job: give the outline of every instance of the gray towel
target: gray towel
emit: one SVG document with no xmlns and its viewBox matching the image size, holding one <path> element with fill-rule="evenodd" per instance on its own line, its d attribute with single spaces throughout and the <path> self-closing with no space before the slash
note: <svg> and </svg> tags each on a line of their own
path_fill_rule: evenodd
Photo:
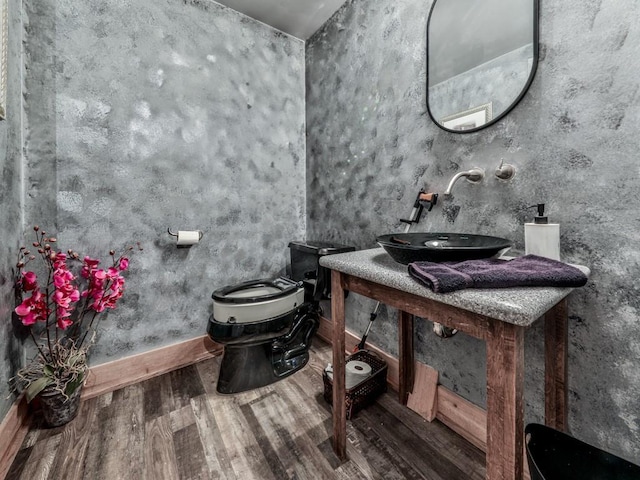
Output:
<svg viewBox="0 0 640 480">
<path fill-rule="evenodd" d="M 547 286 L 558 287 L 580 287 L 586 284 L 587 276 L 577 268 L 559 261 L 534 255 L 526 255 L 512 260 L 503 260 L 494 258 L 456 262 L 446 262 L 438 263 L 422 261 L 410 263 L 408 267 L 410 275 L 437 293 L 445 293 L 467 288 L 484 288 L 537 287 Z"/>
</svg>

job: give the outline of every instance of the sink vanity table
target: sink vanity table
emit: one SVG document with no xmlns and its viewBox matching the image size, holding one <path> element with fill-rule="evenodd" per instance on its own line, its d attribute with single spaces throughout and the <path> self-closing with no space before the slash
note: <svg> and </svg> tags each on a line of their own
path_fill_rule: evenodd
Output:
<svg viewBox="0 0 640 480">
<path fill-rule="evenodd" d="M 463 290 L 446 294 L 436 294 L 410 277 L 406 266 L 395 262 L 381 247 L 372 249 L 326 256 L 320 259 L 320 264 L 332 270 L 333 367 L 334 371 L 333 398 L 333 411 L 334 449 L 339 458 L 346 459 L 346 417 L 344 372 L 345 368 L 345 290 L 369 297 L 399 310 L 399 331 L 400 396 L 401 400 L 411 388 L 411 371 L 413 367 L 412 328 L 414 315 L 428 319 L 485 341 L 487 353 L 487 480 L 521 480 L 523 471 L 524 423 L 523 390 L 524 364 L 524 331 L 538 319 L 544 316 L 545 354 L 545 421 L 547 425 L 562 430 L 567 430 L 567 367 L 568 327 L 567 296 L 573 289 L 549 287 Z M 578 267 L 588 275 L 590 271 L 585 267 Z"/>
</svg>

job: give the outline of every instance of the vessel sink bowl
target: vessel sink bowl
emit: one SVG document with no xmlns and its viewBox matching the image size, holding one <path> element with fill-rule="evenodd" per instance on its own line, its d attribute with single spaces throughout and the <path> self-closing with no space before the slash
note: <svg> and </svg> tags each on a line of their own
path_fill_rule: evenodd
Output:
<svg viewBox="0 0 640 480">
<path fill-rule="evenodd" d="M 459 261 L 492 257 L 504 252 L 511 246 L 511 242 L 503 238 L 482 235 L 455 233 L 394 233 L 377 237 L 376 241 L 396 261 L 403 264 L 419 261 L 441 262 L 446 261 Z"/>
</svg>

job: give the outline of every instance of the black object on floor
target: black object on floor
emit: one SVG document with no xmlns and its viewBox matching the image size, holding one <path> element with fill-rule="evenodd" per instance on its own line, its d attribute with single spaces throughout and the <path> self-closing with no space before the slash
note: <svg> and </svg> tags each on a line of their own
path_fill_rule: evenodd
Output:
<svg viewBox="0 0 640 480">
<path fill-rule="evenodd" d="M 309 359 L 309 352 L 311 341 L 319 325 L 318 311 L 313 304 L 305 303 L 294 311 L 266 321 L 240 324 L 224 324 L 211 317 L 208 324 L 208 334 L 215 340 L 224 344 L 225 348 L 221 363 L 217 387 L 218 392 L 224 394 L 238 393 L 269 385 L 296 372 L 305 366 Z"/>
<path fill-rule="evenodd" d="M 211 339 L 225 346 L 216 389 L 223 394 L 239 393 L 272 384 L 298 371 L 308 363 L 312 338 L 318 329 L 321 310 L 319 300 L 330 297 L 330 271 L 319 265 L 319 258 L 325 255 L 354 250 L 356 248 L 324 242 L 290 242 L 292 278 L 258 279 L 224 287 L 213 292 L 213 312 L 208 322 L 207 331 Z"/>
<path fill-rule="evenodd" d="M 350 388 L 347 388 L 345 393 L 346 411 L 346 417 L 349 421 L 361 409 L 374 403 L 378 396 L 387 391 L 387 375 L 388 367 L 385 361 L 373 352 L 365 350 L 360 350 L 346 358 L 345 365 L 352 360 L 362 361 L 372 367 L 371 376 Z M 333 378 L 328 376 L 328 372 L 324 369 L 323 374 L 324 391 L 323 395 L 325 400 L 328 404 L 332 405 L 333 401 Z"/>
<path fill-rule="evenodd" d="M 640 467 L 625 460 L 581 441 L 567 434 L 541 424 L 530 424 L 525 427 L 527 457 L 532 480 L 636 480 L 640 479 Z"/>
</svg>

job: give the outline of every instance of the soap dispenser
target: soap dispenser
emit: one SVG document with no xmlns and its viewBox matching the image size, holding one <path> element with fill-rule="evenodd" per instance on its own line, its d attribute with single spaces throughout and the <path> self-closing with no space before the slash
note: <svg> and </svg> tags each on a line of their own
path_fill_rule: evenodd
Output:
<svg viewBox="0 0 640 480">
<path fill-rule="evenodd" d="M 537 208 L 537 214 L 534 219 L 534 223 L 525 223 L 524 227 L 525 233 L 525 254 L 532 254 L 549 258 L 556 260 L 560 260 L 560 233 L 559 224 L 555 223 L 548 223 L 548 218 L 545 214 L 545 204 L 541 203 L 530 208 Z"/>
</svg>

